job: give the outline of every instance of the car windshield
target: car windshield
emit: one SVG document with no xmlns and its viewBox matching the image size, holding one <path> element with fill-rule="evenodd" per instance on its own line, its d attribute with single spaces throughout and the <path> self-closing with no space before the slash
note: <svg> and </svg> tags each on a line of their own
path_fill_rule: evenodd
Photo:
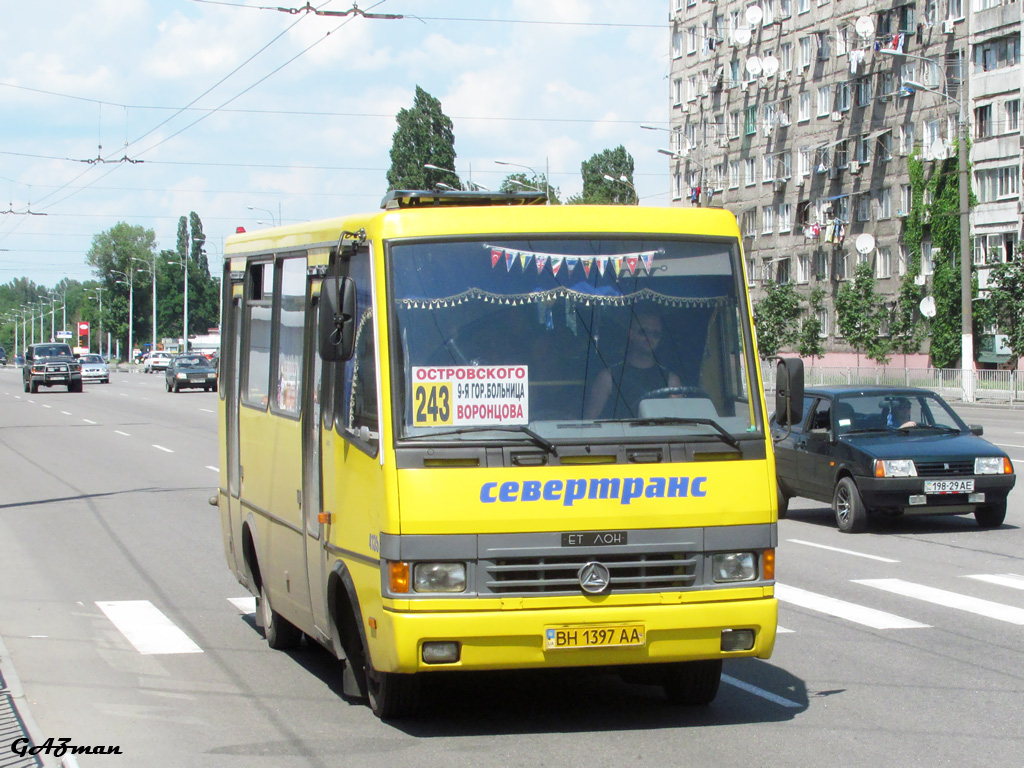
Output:
<svg viewBox="0 0 1024 768">
<path fill-rule="evenodd" d="M 583 438 L 589 442 L 685 434 L 708 438 L 722 428 L 729 434 L 748 435 L 762 428 L 757 398 L 749 398 L 753 377 L 751 345 L 744 321 L 747 312 L 735 244 L 726 240 L 626 239 L 618 238 L 469 240 L 391 245 L 394 371 L 398 371 L 395 396 L 405 412 L 396 416 L 400 437 L 436 437 L 453 440 L 507 439 L 509 425 L 526 426 L 545 439 Z"/>
<path fill-rule="evenodd" d="M 177 357 L 174 362 L 175 366 L 179 368 L 198 367 L 205 367 L 208 365 L 204 357 L 199 356 Z"/>
<path fill-rule="evenodd" d="M 34 348 L 34 357 L 44 357 L 71 356 L 70 348 L 66 345 L 42 345 Z"/>
<path fill-rule="evenodd" d="M 80 359 L 82 363 L 96 364 L 100 364 L 104 362 L 101 356 L 97 355 L 83 355 Z"/>
<path fill-rule="evenodd" d="M 895 391 L 891 392 L 843 396 L 837 399 L 835 409 L 835 421 L 839 435 L 860 432 L 927 428 L 962 431 L 967 429 L 965 424 L 940 396 L 929 392 L 918 392 Z"/>
</svg>

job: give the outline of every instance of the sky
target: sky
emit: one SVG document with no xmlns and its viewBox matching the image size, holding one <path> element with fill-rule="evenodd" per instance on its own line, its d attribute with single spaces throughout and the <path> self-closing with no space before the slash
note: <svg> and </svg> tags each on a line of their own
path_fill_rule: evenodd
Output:
<svg viewBox="0 0 1024 768">
<path fill-rule="evenodd" d="M 65 277 L 83 281 L 97 277 L 84 260 L 94 236 L 122 221 L 154 230 L 159 249 L 175 247 L 178 218 L 194 210 L 202 219 L 213 270 L 218 273 L 223 239 L 237 230 L 377 210 L 384 193 L 396 112 L 412 106 L 417 84 L 439 100 L 454 126 L 457 173 L 494 190 L 508 173 L 531 171 L 494 162 L 500 160 L 548 173 L 564 199 L 581 191 L 580 162 L 622 144 L 635 159 L 635 185 L 643 205 L 669 205 L 670 180 L 667 159 L 655 151 L 668 145 L 666 132 L 640 129 L 643 123 L 668 128 L 669 0 L 362 0 L 360 11 L 403 15 L 401 19 L 319 15 L 300 10 L 306 0 L 278 0 L 280 7 L 261 0 L 46 0 L 42 2 L 5 2 L 0 48 L 0 285 L 22 276 L 49 288 Z M 313 9 L 341 12 L 352 9 L 352 0 L 311 0 Z"/>
</svg>

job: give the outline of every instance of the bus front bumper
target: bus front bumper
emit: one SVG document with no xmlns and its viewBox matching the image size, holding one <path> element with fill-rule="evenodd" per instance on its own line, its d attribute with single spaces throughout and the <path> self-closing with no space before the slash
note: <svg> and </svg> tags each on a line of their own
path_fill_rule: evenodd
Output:
<svg viewBox="0 0 1024 768">
<path fill-rule="evenodd" d="M 376 627 L 367 629 L 374 666 L 382 671 L 404 673 L 450 670 L 485 670 L 627 665 L 741 657 L 769 658 L 773 650 L 777 623 L 777 601 L 773 596 L 760 599 L 666 605 L 624 606 L 577 609 L 439 612 L 435 613 L 384 611 Z M 644 643 L 636 645 L 547 649 L 545 639 L 549 629 L 631 628 L 642 627 Z M 459 659 L 449 663 L 424 663 L 423 654 L 424 643 L 459 643 Z M 723 631 L 753 630 L 753 646 L 748 650 L 722 651 Z"/>
</svg>

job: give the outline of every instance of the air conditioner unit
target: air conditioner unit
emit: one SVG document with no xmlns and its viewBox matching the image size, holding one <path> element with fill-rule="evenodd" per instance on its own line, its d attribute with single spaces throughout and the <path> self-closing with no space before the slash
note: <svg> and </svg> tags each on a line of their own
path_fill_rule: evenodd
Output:
<svg viewBox="0 0 1024 768">
<path fill-rule="evenodd" d="M 943 21 L 942 24 L 942 31 L 947 34 L 953 34 L 955 31 L 955 21 L 951 18 Z"/>
<path fill-rule="evenodd" d="M 834 122 L 840 122 L 842 119 L 842 115 L 839 111 L 835 111 L 831 113 L 831 120 Z"/>
<path fill-rule="evenodd" d="M 922 274 L 918 274 L 914 279 L 915 285 L 920 286 L 924 286 L 926 283 L 926 276 Z"/>
<path fill-rule="evenodd" d="M 791 125 L 791 121 L 788 115 L 784 114 L 779 114 L 779 120 L 780 126 L 784 126 L 783 127 Z"/>
<path fill-rule="evenodd" d="M 857 161 L 850 161 L 848 167 L 849 172 L 853 174 L 859 173 L 860 169 L 860 163 Z"/>
</svg>

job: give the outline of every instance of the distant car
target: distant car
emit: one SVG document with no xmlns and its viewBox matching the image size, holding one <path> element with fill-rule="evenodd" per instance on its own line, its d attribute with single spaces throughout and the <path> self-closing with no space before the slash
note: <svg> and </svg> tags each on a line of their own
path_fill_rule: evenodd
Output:
<svg viewBox="0 0 1024 768">
<path fill-rule="evenodd" d="M 41 343 L 28 346 L 26 357 L 26 364 L 23 368 L 23 383 L 25 392 L 37 393 L 39 387 L 66 386 L 69 392 L 83 392 L 80 362 L 74 358 L 70 345 L 63 343 Z"/>
<path fill-rule="evenodd" d="M 165 384 L 168 392 L 178 392 L 182 389 L 189 388 L 200 388 L 210 391 L 217 391 L 217 370 L 203 354 L 184 354 L 173 357 L 166 369 L 165 376 Z"/>
<path fill-rule="evenodd" d="M 1015 473 L 1007 453 L 981 437 L 982 427 L 966 425 L 942 398 L 929 390 L 913 388 L 863 387 L 854 385 L 806 389 L 802 417 L 789 431 L 772 417 L 771 429 L 776 440 L 775 447 L 780 519 L 787 513 L 789 497 L 800 496 L 831 503 L 840 531 L 857 533 L 866 529 L 871 515 L 934 514 L 973 514 L 982 528 L 996 528 L 1004 523 L 1008 494 L 1015 484 Z"/>
<path fill-rule="evenodd" d="M 23 354 L 16 354 L 14 360 L 15 366 L 20 368 L 24 367 L 25 362 L 25 358 Z"/>
<path fill-rule="evenodd" d="M 8 361 L 6 352 L 4 348 L 0 345 L 0 365 L 6 366 Z"/>
<path fill-rule="evenodd" d="M 150 354 L 146 359 L 144 365 L 144 372 L 149 373 L 160 370 L 166 370 L 172 357 L 170 353 L 161 351 L 157 351 Z"/>
<path fill-rule="evenodd" d="M 95 382 L 110 383 L 109 366 L 99 354 L 85 354 L 78 357 L 82 368 L 82 380 L 85 382 Z"/>
</svg>

